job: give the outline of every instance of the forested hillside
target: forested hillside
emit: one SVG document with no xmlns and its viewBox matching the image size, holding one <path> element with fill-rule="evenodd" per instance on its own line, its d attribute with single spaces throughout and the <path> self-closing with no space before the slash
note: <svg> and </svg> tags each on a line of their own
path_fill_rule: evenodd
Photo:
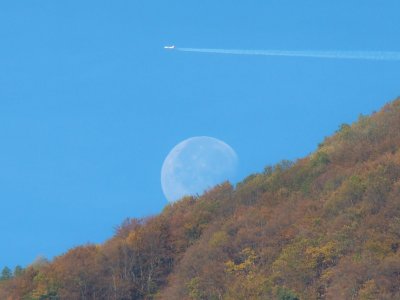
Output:
<svg viewBox="0 0 400 300">
<path fill-rule="evenodd" d="M 113 237 L 102 245 L 84 245 L 73 249 L 49 262 L 43 260 L 3 277 L 0 283 L 0 299 L 396 299 L 400 298 L 400 100 L 396 100 L 369 117 L 360 116 L 358 121 L 352 125 L 343 124 L 333 136 L 326 138 L 310 156 L 295 162 L 284 161 L 274 166 L 267 166 L 262 173 L 252 174 L 235 187 L 224 183 L 198 197 L 189 197 L 167 207 L 157 216 L 141 220 L 129 219 L 120 226 Z"/>
</svg>

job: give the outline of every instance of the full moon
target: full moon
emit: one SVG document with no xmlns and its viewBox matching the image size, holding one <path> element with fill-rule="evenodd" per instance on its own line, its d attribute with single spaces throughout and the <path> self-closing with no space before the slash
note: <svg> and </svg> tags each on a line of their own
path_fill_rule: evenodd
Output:
<svg viewBox="0 0 400 300">
<path fill-rule="evenodd" d="M 217 184 L 227 180 L 231 180 L 235 174 L 238 160 L 235 152 L 229 145 L 222 141 L 215 138 L 204 136 L 200 136 L 187 139 L 181 142 L 174 147 L 167 156 L 164 161 L 161 172 L 161 182 L 163 193 L 169 202 L 174 202 L 185 196 L 200 194 Z"/>
</svg>

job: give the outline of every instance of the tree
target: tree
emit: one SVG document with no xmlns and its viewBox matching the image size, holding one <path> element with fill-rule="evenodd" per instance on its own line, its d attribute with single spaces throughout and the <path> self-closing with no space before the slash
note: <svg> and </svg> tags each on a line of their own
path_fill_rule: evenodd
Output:
<svg viewBox="0 0 400 300">
<path fill-rule="evenodd" d="M 12 278 L 12 273 L 11 269 L 6 266 L 7 267 L 4 267 L 1 273 L 0 280 L 3 281 L 8 280 Z"/>
<path fill-rule="evenodd" d="M 279 288 L 277 294 L 278 299 L 281 300 L 299 300 L 299 297 L 292 292 L 291 290 L 284 288 Z"/>
<path fill-rule="evenodd" d="M 23 270 L 24 271 L 22 267 L 18 265 L 14 268 L 14 272 L 13 273 L 15 277 L 17 277 L 23 274 Z"/>
</svg>

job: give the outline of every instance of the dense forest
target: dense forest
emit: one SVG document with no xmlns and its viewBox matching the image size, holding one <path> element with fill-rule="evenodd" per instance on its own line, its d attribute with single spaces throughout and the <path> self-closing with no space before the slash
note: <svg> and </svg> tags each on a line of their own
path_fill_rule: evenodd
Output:
<svg viewBox="0 0 400 300">
<path fill-rule="evenodd" d="M 234 187 L 228 181 L 197 197 L 187 197 L 166 207 L 159 215 L 143 219 L 128 219 L 117 228 L 114 236 L 102 245 L 89 244 L 74 248 L 50 261 L 39 259 L 26 268 L 4 269 L 0 276 L 0 299 L 286 299 L 400 299 L 400 98 L 370 116 L 360 116 L 356 123 L 341 125 L 334 135 L 325 139 L 311 155 L 295 162 L 284 161 L 274 166 L 268 166 L 260 173 L 250 175 Z"/>
</svg>

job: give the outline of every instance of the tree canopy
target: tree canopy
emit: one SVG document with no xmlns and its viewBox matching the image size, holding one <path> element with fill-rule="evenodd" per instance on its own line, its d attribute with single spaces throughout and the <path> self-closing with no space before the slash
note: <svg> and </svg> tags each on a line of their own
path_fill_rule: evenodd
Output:
<svg viewBox="0 0 400 300">
<path fill-rule="evenodd" d="M 168 206 L 158 215 L 150 218 L 125 220 L 110 239 L 101 245 L 84 245 L 74 248 L 50 261 L 44 260 L 14 271 L 4 268 L 1 274 L 0 299 L 286 299 L 400 299 L 399 281 L 400 276 L 400 100 L 396 100 L 371 116 L 362 116 L 353 124 L 343 124 L 334 135 L 325 139 L 314 153 L 295 162 L 284 161 L 274 166 L 268 166 L 262 173 L 252 174 L 235 187 L 226 181 L 198 197 L 188 197 Z"/>
</svg>

